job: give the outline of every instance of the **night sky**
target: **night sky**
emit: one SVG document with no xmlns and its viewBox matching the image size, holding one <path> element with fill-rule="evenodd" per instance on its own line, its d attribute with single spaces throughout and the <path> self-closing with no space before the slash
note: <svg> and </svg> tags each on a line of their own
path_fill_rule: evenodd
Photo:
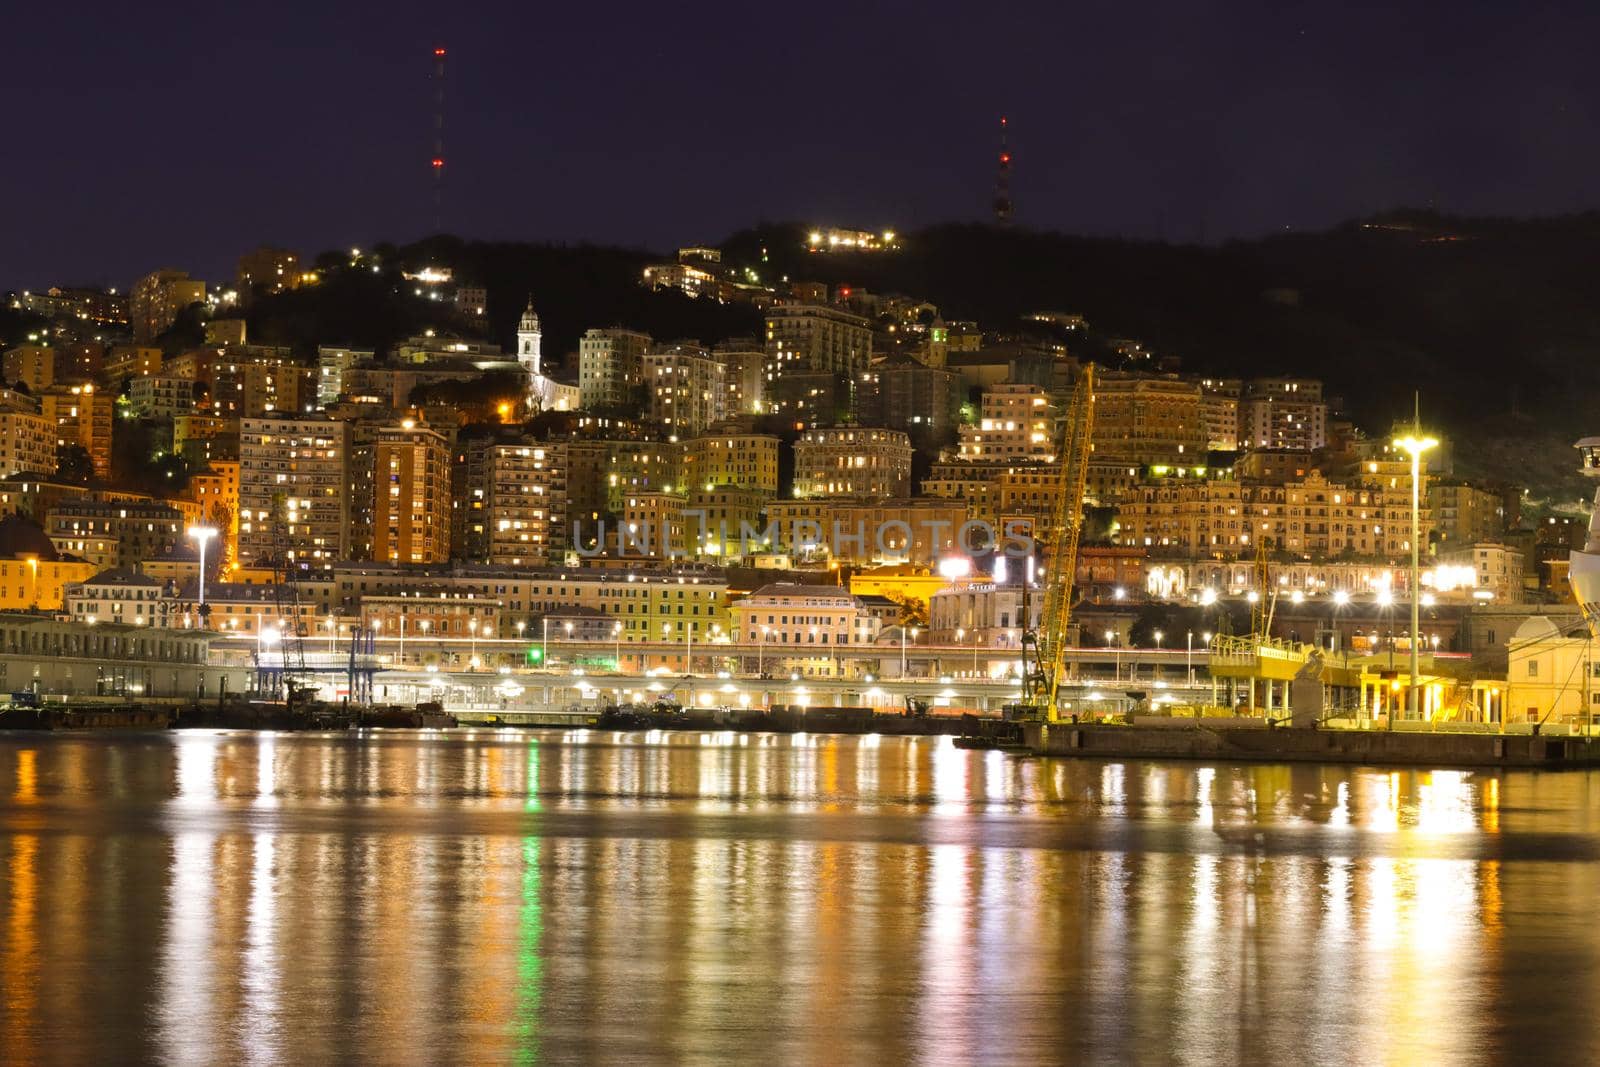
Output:
<svg viewBox="0 0 1600 1067">
<path fill-rule="evenodd" d="M 446 230 L 476 237 L 605 241 L 662 248 L 713 240 L 762 218 L 904 228 L 988 213 L 998 115 L 1012 117 L 1017 221 L 1033 227 L 1207 241 L 1318 226 L 1393 206 L 1434 204 L 1461 213 L 1548 214 L 1594 207 L 1600 163 L 1600 66 L 1592 62 L 1600 5 L 1114 2 L 1068 4 L 522 3 L 384 4 L 365 13 L 281 4 L 12 4 L 5 7 L 4 166 L 0 166 L 0 289 L 84 282 L 123 286 L 155 266 L 181 266 L 211 280 L 230 277 L 237 254 L 263 242 L 305 250 L 415 238 L 431 230 L 432 46 L 448 45 Z"/>
</svg>

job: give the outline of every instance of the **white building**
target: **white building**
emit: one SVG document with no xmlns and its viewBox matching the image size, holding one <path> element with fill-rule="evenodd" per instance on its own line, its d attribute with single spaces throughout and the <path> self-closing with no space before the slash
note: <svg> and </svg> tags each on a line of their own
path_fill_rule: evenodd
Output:
<svg viewBox="0 0 1600 1067">
<path fill-rule="evenodd" d="M 66 586 L 63 599 L 63 611 L 71 621 L 82 623 L 119 623 L 138 626 L 164 627 L 172 625 L 174 601 L 164 597 L 162 583 L 131 568 L 120 567 L 103 571 L 83 582 Z"/>
<path fill-rule="evenodd" d="M 1324 401 L 1322 382 L 1310 379 L 1274 378 L 1252 380 L 1246 384 L 1239 408 L 1240 429 L 1239 442 L 1243 448 L 1289 449 L 1312 452 L 1326 446 L 1328 406 Z"/>
<path fill-rule="evenodd" d="M 730 610 L 735 641 L 762 649 L 758 657 L 745 656 L 752 668 L 757 666 L 753 659 L 761 659 L 768 673 L 794 671 L 809 677 L 835 677 L 845 672 L 845 667 L 832 653 L 840 647 L 872 645 L 878 637 L 881 621 L 862 600 L 841 587 L 778 583 L 766 585 L 733 603 Z"/>
</svg>

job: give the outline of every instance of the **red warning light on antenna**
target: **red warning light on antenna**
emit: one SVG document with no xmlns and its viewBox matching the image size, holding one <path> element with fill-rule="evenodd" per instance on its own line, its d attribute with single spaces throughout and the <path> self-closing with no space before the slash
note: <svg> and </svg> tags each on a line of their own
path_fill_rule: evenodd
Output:
<svg viewBox="0 0 1600 1067">
<path fill-rule="evenodd" d="M 1009 153 L 1002 153 L 1000 156 L 1000 163 L 1007 164 L 1011 161 L 1011 157 Z"/>
<path fill-rule="evenodd" d="M 444 57 L 447 53 L 446 49 L 442 47 L 436 47 L 433 51 L 433 55 L 436 57 Z"/>
<path fill-rule="evenodd" d="M 442 168 L 444 165 L 444 159 L 439 157 L 434 157 L 431 162 L 432 167 L 436 168 Z"/>
</svg>

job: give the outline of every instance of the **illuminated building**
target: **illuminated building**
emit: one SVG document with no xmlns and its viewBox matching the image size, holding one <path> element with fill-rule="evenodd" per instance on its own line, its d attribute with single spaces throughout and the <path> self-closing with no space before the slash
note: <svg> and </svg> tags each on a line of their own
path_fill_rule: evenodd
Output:
<svg viewBox="0 0 1600 1067">
<path fill-rule="evenodd" d="M 1236 451 L 1240 446 L 1240 401 L 1243 383 L 1238 379 L 1201 379 L 1200 414 L 1208 449 L 1215 451 Z"/>
<path fill-rule="evenodd" d="M 352 433 L 348 424 L 315 418 L 267 417 L 240 420 L 240 563 L 266 563 L 280 552 L 289 558 L 323 564 L 348 557 L 350 506 L 346 475 Z"/>
<path fill-rule="evenodd" d="M 859 426 L 808 430 L 794 444 L 795 471 L 794 494 L 796 498 L 819 496 L 868 497 L 874 498 L 903 497 L 909 494 L 912 451 L 909 435 L 901 431 Z"/>
<path fill-rule="evenodd" d="M 1047 393 L 1036 385 L 1005 383 L 987 389 L 981 394 L 980 414 L 977 426 L 960 426 L 958 452 L 963 460 L 1015 462 L 1021 460 L 1049 460 L 1055 452 L 1054 418 Z"/>
<path fill-rule="evenodd" d="M 88 453 L 95 476 L 103 480 L 110 476 L 111 464 L 114 399 L 112 394 L 87 383 L 80 385 L 50 387 L 39 394 L 40 413 L 55 426 L 57 448 L 80 445 Z"/>
<path fill-rule="evenodd" d="M 55 349 L 48 346 L 27 344 L 6 350 L 0 360 L 0 370 L 6 383 L 21 383 L 34 393 L 53 384 L 55 380 Z"/>
<path fill-rule="evenodd" d="M 1525 585 L 1525 557 L 1521 551 L 1501 543 L 1481 542 L 1438 554 L 1437 561 L 1440 569 L 1453 568 L 1462 574 L 1461 583 L 1470 589 L 1477 598 L 1502 603 L 1515 604 L 1523 602 Z"/>
<path fill-rule="evenodd" d="M 104 360 L 101 371 L 101 381 L 107 385 L 118 388 L 125 379 L 161 373 L 163 366 L 163 353 L 161 348 L 139 345 L 114 345 Z"/>
<path fill-rule="evenodd" d="M 1508 642 L 1505 693 L 1502 721 L 1510 723 L 1591 724 L 1600 708 L 1600 691 L 1589 677 L 1600 660 L 1600 643 L 1585 626 L 1558 627 L 1552 619 L 1536 615 L 1523 620 Z"/>
<path fill-rule="evenodd" d="M 724 366 L 727 394 L 725 407 L 729 416 L 761 414 L 765 400 L 765 373 L 766 355 L 764 349 L 752 338 L 740 338 L 721 342 L 714 346 L 712 356 Z"/>
<path fill-rule="evenodd" d="M 843 673 L 844 665 L 832 655 L 833 649 L 874 644 L 880 631 L 881 621 L 861 599 L 842 587 L 775 583 L 761 587 L 730 606 L 734 638 L 743 645 L 761 647 L 765 667 L 783 673 L 796 671 L 805 677 L 834 677 Z M 758 656 L 742 653 L 745 669 L 755 669 Z"/>
<path fill-rule="evenodd" d="M 622 408 L 637 403 L 643 379 L 643 359 L 652 342 L 648 334 L 618 327 L 602 329 L 589 329 L 579 341 L 579 376 L 580 406 L 585 409 L 606 408 Z"/>
<path fill-rule="evenodd" d="M 749 488 L 728 484 L 708 486 L 694 484 L 689 493 L 684 521 L 686 543 L 691 554 L 726 558 L 738 556 L 748 548 L 740 536 L 745 529 L 764 530 L 762 518 L 774 494 L 764 489 Z"/>
<path fill-rule="evenodd" d="M 879 232 L 831 227 L 819 227 L 808 231 L 805 242 L 806 249 L 811 252 L 878 252 L 899 250 L 899 236 L 892 229 Z"/>
<path fill-rule="evenodd" d="M 239 521 L 239 485 L 240 465 L 237 460 L 215 459 L 204 469 L 191 474 L 185 494 L 200 506 L 200 521 L 218 529 L 220 541 L 217 559 L 224 561 L 237 560 Z"/>
<path fill-rule="evenodd" d="M 728 415 L 726 368 L 703 348 L 688 342 L 657 348 L 645 354 L 642 366 L 646 417 L 661 425 L 668 434 L 685 438 L 694 436 Z"/>
<path fill-rule="evenodd" d="M 65 501 L 50 509 L 45 519 L 44 527 L 58 553 L 82 558 L 100 568 L 135 567 L 146 560 L 171 553 L 183 533 L 183 515 L 178 509 L 163 503 L 109 499 L 107 494 L 93 493 L 81 498 Z"/>
<path fill-rule="evenodd" d="M 688 551 L 684 513 L 687 502 L 686 496 L 677 493 L 659 492 L 628 493 L 620 518 L 626 534 L 622 555 L 662 558 L 685 556 Z"/>
<path fill-rule="evenodd" d="M 18 307 L 31 313 L 52 318 L 69 318 L 104 326 L 126 326 L 129 321 L 129 303 L 126 294 L 119 294 L 116 290 L 78 287 L 52 287 L 43 293 L 23 292 L 18 300 Z"/>
<path fill-rule="evenodd" d="M 823 304 L 783 302 L 767 310 L 765 344 L 767 359 L 766 379 L 769 384 L 794 371 L 824 372 L 853 377 L 866 370 L 872 355 L 872 326 L 866 318 Z"/>
<path fill-rule="evenodd" d="M 133 412 L 139 417 L 171 420 L 180 415 L 195 413 L 195 383 L 192 379 L 158 375 L 131 379 L 128 388 L 128 399 Z"/>
<path fill-rule="evenodd" d="M 1101 463 L 1156 464 L 1178 464 L 1203 462 L 1208 447 L 1207 434 L 1201 415 L 1201 387 L 1197 382 L 1181 380 L 1174 375 L 1148 375 L 1108 372 L 1095 378 L 1093 438 L 1094 459 Z"/>
<path fill-rule="evenodd" d="M 1240 403 L 1240 442 L 1243 447 L 1312 451 L 1323 448 L 1327 443 L 1328 406 L 1323 397 L 1323 387 L 1321 381 L 1293 378 L 1266 378 L 1247 381 Z"/>
<path fill-rule="evenodd" d="M 57 435 L 54 420 L 31 410 L 24 404 L 5 404 L 0 410 L 0 472 L 7 476 L 22 473 L 50 475 L 57 470 Z"/>
<path fill-rule="evenodd" d="M 1481 489 L 1463 482 L 1434 482 L 1428 486 L 1427 501 L 1435 529 L 1439 531 L 1446 546 L 1457 546 L 1496 541 L 1504 534 L 1506 526 L 1504 500 L 1499 493 Z"/>
<path fill-rule="evenodd" d="M 682 443 L 682 483 L 687 486 L 708 489 L 721 486 L 733 486 L 761 491 L 770 496 L 777 493 L 780 439 L 772 435 L 737 432 L 719 433 L 711 432 Z"/>
<path fill-rule="evenodd" d="M 301 268 L 299 255 L 284 249 L 264 246 L 242 255 L 237 263 L 235 284 L 238 291 L 247 302 L 256 293 L 273 294 L 297 288 L 308 280 Z M 314 281 L 316 276 L 312 273 L 308 278 Z"/>
<path fill-rule="evenodd" d="M 1345 553 L 1391 560 L 1409 552 L 1410 488 L 1331 483 L 1313 469 L 1302 481 L 1285 484 L 1256 483 L 1230 480 L 1169 480 L 1135 487 L 1117 507 L 1120 543 L 1140 546 L 1174 555 L 1202 556 L 1217 553 L 1251 553 L 1259 538 L 1268 538 L 1274 550 L 1306 555 L 1334 555 Z"/>
<path fill-rule="evenodd" d="M 318 346 L 318 368 L 316 394 L 317 406 L 327 408 L 335 404 L 344 392 L 344 377 L 346 370 L 364 360 L 371 360 L 374 354 L 372 350 L 362 350 L 338 346 Z"/>
<path fill-rule="evenodd" d="M 926 496 L 963 500 L 967 506 L 971 518 L 984 521 L 999 530 L 1010 519 L 1025 518 L 1044 522 L 1050 517 L 1061 482 L 1060 466 L 1043 463 L 1002 463 L 953 461 L 936 463 L 921 488 Z"/>
<path fill-rule="evenodd" d="M 443 434 L 409 418 L 398 425 L 378 429 L 374 445 L 373 559 L 395 562 L 430 563 L 450 559 L 450 447 Z"/>
<path fill-rule="evenodd" d="M 842 563 L 933 565 L 957 548 L 957 537 L 968 516 L 968 508 L 963 502 L 936 498 L 845 500 L 812 497 L 770 503 L 767 508 L 768 522 L 776 524 L 790 554 L 799 557 L 813 555 Z M 797 538 L 796 531 L 814 530 L 816 546 L 808 547 Z"/>
<path fill-rule="evenodd" d="M 174 625 L 173 602 L 163 595 L 163 583 L 128 566 L 119 566 L 98 572 L 66 588 L 63 594 L 63 612 L 74 622 L 116 623 L 155 628 L 165 628 Z"/>
<path fill-rule="evenodd" d="M 928 623 L 930 640 L 939 643 L 974 645 L 984 649 L 1006 648 L 1020 650 L 1023 607 L 1021 582 L 1004 583 L 978 581 L 961 583 L 947 583 L 947 587 L 933 594 L 929 600 Z M 1043 589 L 1029 589 L 1027 609 L 1030 628 L 1038 625 L 1045 598 Z M 1014 672 L 1016 665 L 1014 658 L 1005 668 Z"/>
<path fill-rule="evenodd" d="M 130 303 L 131 326 L 135 342 L 148 342 L 165 332 L 189 305 L 206 302 L 206 290 L 204 281 L 189 278 L 185 271 L 162 269 L 138 279 L 131 292 Z"/>
<path fill-rule="evenodd" d="M 641 281 L 643 285 L 653 290 L 676 289 L 693 298 L 707 297 L 725 301 L 732 296 L 732 284 L 727 271 L 722 267 L 720 249 L 697 247 L 679 249 L 677 262 L 650 264 L 643 269 Z"/>
<path fill-rule="evenodd" d="M 525 440 L 505 442 L 476 439 L 459 443 L 457 451 L 461 487 L 456 504 L 459 516 L 456 527 L 464 539 L 457 553 L 465 558 L 505 565 L 526 566 L 560 562 L 567 545 L 568 474 L 568 443 Z"/>
<path fill-rule="evenodd" d="M 889 428 L 903 430 L 919 443 L 930 447 L 945 444 L 957 430 L 964 393 L 957 373 L 939 366 L 926 365 L 909 356 L 889 357 L 868 372 L 876 381 L 876 407 L 871 420 Z"/>
</svg>

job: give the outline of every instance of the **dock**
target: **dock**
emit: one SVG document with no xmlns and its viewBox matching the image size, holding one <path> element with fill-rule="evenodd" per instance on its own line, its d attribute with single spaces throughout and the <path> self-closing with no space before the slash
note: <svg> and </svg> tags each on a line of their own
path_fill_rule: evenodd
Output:
<svg viewBox="0 0 1600 1067">
<path fill-rule="evenodd" d="M 1024 751 L 1037 756 L 1119 759 L 1172 759 L 1223 762 L 1322 763 L 1424 767 L 1562 769 L 1600 767 L 1600 739 L 1574 735 L 1494 733 L 1332 728 L 1296 728 L 1284 726 L 1210 724 L 1205 721 L 1172 720 L 1170 724 L 1023 724 Z"/>
</svg>

